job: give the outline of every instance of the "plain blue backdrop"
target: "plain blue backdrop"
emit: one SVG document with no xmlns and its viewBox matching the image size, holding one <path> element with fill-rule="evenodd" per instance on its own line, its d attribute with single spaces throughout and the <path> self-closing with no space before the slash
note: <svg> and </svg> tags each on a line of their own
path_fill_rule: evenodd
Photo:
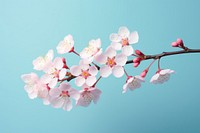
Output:
<svg viewBox="0 0 200 133">
<path fill-rule="evenodd" d="M 97 105 L 92 104 L 89 108 L 76 107 L 70 112 L 63 111 L 62 109 L 55 109 L 50 106 L 44 106 L 41 100 L 30 100 L 23 88 L 24 84 L 20 78 L 21 74 L 28 73 L 33 71 L 32 60 L 39 56 L 44 54 L 51 48 L 55 50 L 58 43 L 66 35 L 70 33 L 74 36 L 75 42 L 75 49 L 80 52 L 91 39 L 101 38 L 104 50 L 110 44 L 109 37 L 110 33 L 117 32 L 120 26 L 126 26 L 131 30 L 138 30 L 140 38 L 139 43 L 134 46 L 135 49 L 139 49 L 148 54 L 154 54 L 166 51 L 177 50 L 170 47 L 171 42 L 176 40 L 176 38 L 181 37 L 189 48 L 200 48 L 200 41 L 199 37 L 200 33 L 200 2 L 197 0 L 0 0 L 0 87 L 0 133 L 42 133 L 46 132 L 51 133 L 63 132 L 72 133 L 101 133 L 105 132 L 110 133 L 181 133 L 195 133 L 200 132 L 200 84 L 199 80 L 200 54 L 193 54 L 167 57 L 162 59 L 161 64 L 162 68 L 170 68 L 176 71 L 169 82 L 161 85 L 153 85 L 148 82 L 156 70 L 156 64 L 151 70 L 146 79 L 146 83 L 139 89 L 122 94 L 122 87 L 125 82 L 125 76 L 119 79 L 117 79 L 112 76 L 107 79 L 103 79 L 97 86 L 101 89 L 103 93 Z M 139 74 L 150 63 L 147 61 L 136 69 L 130 65 L 126 66 L 130 74 L 135 75 Z M 69 66 L 79 63 L 76 56 L 68 55 L 64 55 L 67 59 Z"/>
</svg>

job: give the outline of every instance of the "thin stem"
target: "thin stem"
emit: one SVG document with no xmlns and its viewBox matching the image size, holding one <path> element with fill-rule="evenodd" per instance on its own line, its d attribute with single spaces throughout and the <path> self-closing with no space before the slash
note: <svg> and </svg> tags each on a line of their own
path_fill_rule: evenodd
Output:
<svg viewBox="0 0 200 133">
<path fill-rule="evenodd" d="M 147 68 L 146 70 L 150 70 L 149 69 L 157 59 L 154 59 Z"/>
<path fill-rule="evenodd" d="M 124 71 L 127 77 L 129 77 L 128 73 L 127 72 L 123 66 L 124 70 Z"/>
<path fill-rule="evenodd" d="M 78 56 L 80 56 L 75 50 L 71 51 Z"/>
<path fill-rule="evenodd" d="M 200 53 L 200 49 L 186 49 L 188 50 L 184 50 L 169 52 L 164 52 L 159 54 L 151 55 L 145 55 L 143 60 L 156 59 L 162 58 L 162 57 L 174 55 L 183 54 L 196 53 Z M 133 63 L 133 60 L 130 60 L 125 63 L 127 64 Z"/>
<path fill-rule="evenodd" d="M 97 67 L 98 70 L 101 68 L 96 64 L 93 62 L 92 63 L 93 65 Z"/>
<path fill-rule="evenodd" d="M 158 60 L 158 70 L 160 71 L 161 70 L 160 67 L 160 57 Z"/>
<path fill-rule="evenodd" d="M 98 82 L 102 77 L 101 75 L 97 80 L 92 87 L 95 87 Z"/>
</svg>

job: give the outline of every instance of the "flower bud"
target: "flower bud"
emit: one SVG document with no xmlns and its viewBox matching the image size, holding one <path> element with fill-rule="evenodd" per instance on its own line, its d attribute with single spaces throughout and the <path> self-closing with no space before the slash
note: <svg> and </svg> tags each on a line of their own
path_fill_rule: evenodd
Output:
<svg viewBox="0 0 200 133">
<path fill-rule="evenodd" d="M 183 45 L 183 40 L 180 38 L 178 38 L 176 42 L 178 45 L 182 47 Z"/>
<path fill-rule="evenodd" d="M 172 42 L 171 46 L 174 47 L 178 47 L 180 45 L 176 42 Z"/>
<path fill-rule="evenodd" d="M 135 50 L 135 52 L 138 56 L 143 57 L 144 57 L 144 54 L 139 50 Z"/>
<path fill-rule="evenodd" d="M 146 69 L 139 75 L 144 78 L 144 76 L 145 78 L 148 72 L 148 69 Z"/>
</svg>

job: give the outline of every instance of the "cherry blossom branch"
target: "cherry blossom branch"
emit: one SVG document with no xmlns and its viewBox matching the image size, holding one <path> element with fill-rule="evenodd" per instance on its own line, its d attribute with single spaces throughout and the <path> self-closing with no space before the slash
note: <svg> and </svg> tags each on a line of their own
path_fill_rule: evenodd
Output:
<svg viewBox="0 0 200 133">
<path fill-rule="evenodd" d="M 170 52 L 164 52 L 159 54 L 151 55 L 145 55 L 143 59 L 144 60 L 155 59 L 159 59 L 163 57 L 168 56 L 182 54 L 196 53 L 200 53 L 200 49 L 187 49 L 185 50 L 176 51 Z M 133 60 L 130 60 L 125 63 L 127 64 L 133 63 Z"/>
</svg>

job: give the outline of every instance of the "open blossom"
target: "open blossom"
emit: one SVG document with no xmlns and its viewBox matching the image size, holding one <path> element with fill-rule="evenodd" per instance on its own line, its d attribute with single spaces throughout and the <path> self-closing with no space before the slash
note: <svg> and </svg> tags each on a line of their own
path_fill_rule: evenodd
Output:
<svg viewBox="0 0 200 133">
<path fill-rule="evenodd" d="M 80 52 L 80 56 L 83 60 L 84 61 L 89 62 L 85 64 L 87 64 L 91 63 L 96 56 L 97 55 L 101 53 L 102 53 L 101 44 L 101 40 L 99 39 L 95 39 L 97 40 L 93 40 L 89 41 L 89 45 Z"/>
<path fill-rule="evenodd" d="M 54 59 L 53 63 L 49 63 L 46 69 L 45 70 L 46 74 L 44 74 L 41 78 L 41 79 L 44 83 L 49 84 L 47 85 L 51 88 L 54 88 L 56 85 L 58 81 L 58 80 L 62 80 L 65 77 L 67 70 L 64 66 L 65 66 L 62 58 L 58 57 Z"/>
<path fill-rule="evenodd" d="M 74 49 L 74 41 L 72 35 L 68 34 L 70 35 L 68 35 L 63 39 L 65 40 L 60 41 L 57 47 L 56 48 L 58 53 L 60 54 L 64 54 L 70 52 Z"/>
<path fill-rule="evenodd" d="M 72 109 L 72 105 L 71 98 L 74 98 L 72 99 L 78 100 L 80 95 L 78 91 L 72 88 L 71 87 L 69 83 L 61 83 L 59 87 L 57 88 L 51 89 L 50 92 L 50 98 L 51 96 L 50 101 L 51 105 L 56 108 L 63 108 L 65 110 L 70 111 Z"/>
<path fill-rule="evenodd" d="M 34 69 L 37 70 L 44 70 L 47 64 L 52 61 L 54 55 L 53 50 L 49 50 L 47 54 L 43 57 L 44 56 L 40 56 L 33 61 Z"/>
<path fill-rule="evenodd" d="M 171 74 L 176 72 L 173 70 L 168 69 L 164 69 L 159 71 L 151 78 L 150 82 L 154 84 L 161 84 L 169 80 Z"/>
<path fill-rule="evenodd" d="M 138 33 L 139 32 L 135 31 L 131 33 L 130 32 L 127 27 L 120 27 L 117 35 L 117 33 L 112 33 L 110 36 L 110 40 L 112 41 L 111 45 L 114 49 L 118 50 L 122 50 L 122 53 L 128 56 L 130 56 L 133 52 L 134 51 L 132 47 L 131 45 L 130 47 L 130 44 L 134 44 L 138 42 L 139 38 Z"/>
<path fill-rule="evenodd" d="M 115 51 L 112 47 L 109 47 L 105 52 L 105 53 L 99 55 L 96 59 L 97 62 L 101 64 L 106 64 L 100 68 L 100 73 L 102 77 L 108 77 L 112 72 L 114 76 L 118 78 L 122 76 L 123 76 L 124 72 L 123 66 L 125 65 L 127 60 L 127 56 L 126 56 L 123 54 L 119 54 L 117 55 L 116 49 Z"/>
<path fill-rule="evenodd" d="M 80 92 L 80 96 L 76 103 L 77 106 L 81 106 L 85 107 L 89 106 L 92 101 L 96 104 L 99 99 L 101 94 L 101 90 L 100 90 L 95 87 L 90 87 L 86 85 L 83 85 L 82 88 L 83 88 Z"/>
<path fill-rule="evenodd" d="M 32 99 L 39 97 L 40 98 L 46 98 L 48 94 L 48 86 L 41 81 L 35 73 L 31 73 L 29 74 L 25 74 L 21 76 L 22 80 L 27 84 L 24 87 L 24 88 L 28 94 L 29 98 Z"/>
<path fill-rule="evenodd" d="M 75 80 L 75 84 L 78 86 L 81 86 L 86 83 L 89 86 L 91 86 L 97 81 L 96 76 L 98 72 L 98 69 L 94 66 L 90 66 L 87 64 L 82 64 L 82 63 L 81 61 L 79 66 L 72 66 L 70 69 L 71 74 L 75 76 L 77 76 Z"/>
<path fill-rule="evenodd" d="M 125 93 L 128 89 L 133 90 L 137 89 L 135 88 L 140 88 L 141 87 L 141 83 L 144 82 L 144 78 L 143 78 L 140 76 L 135 76 L 133 77 L 131 76 L 127 78 L 126 84 L 124 84 L 123 88 L 123 92 L 121 93 Z"/>
</svg>

